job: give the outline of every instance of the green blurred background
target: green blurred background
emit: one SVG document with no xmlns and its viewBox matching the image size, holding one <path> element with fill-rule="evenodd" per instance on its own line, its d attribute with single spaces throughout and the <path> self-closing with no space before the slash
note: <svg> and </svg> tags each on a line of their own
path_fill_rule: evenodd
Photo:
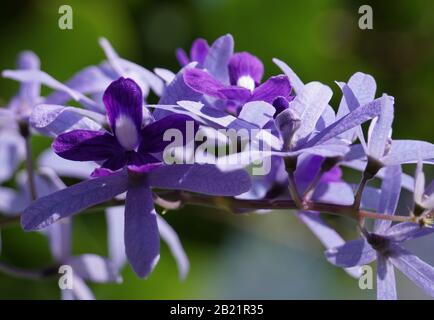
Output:
<svg viewBox="0 0 434 320">
<path fill-rule="evenodd" d="M 76 71 L 86 66 L 99 63 L 104 57 L 96 39 L 102 36 L 107 37 L 121 56 L 139 63 L 148 68 L 161 67 L 177 70 L 178 66 L 174 56 L 175 47 L 187 48 L 196 37 L 204 37 L 211 42 L 220 35 L 230 33 L 234 36 L 237 51 L 250 51 L 262 59 L 266 67 L 266 76 L 280 72 L 270 61 L 274 56 L 286 61 L 305 82 L 318 80 L 331 86 L 334 92 L 333 105 L 338 106 L 340 95 L 334 80 L 346 81 L 356 71 L 371 73 L 376 78 L 379 91 L 395 96 L 395 113 L 394 138 L 409 138 L 433 141 L 434 90 L 434 4 L 429 0 L 396 1 L 316 0 L 292 1 L 227 0 L 155 1 L 137 0 L 115 1 L 73 0 L 2 1 L 0 5 L 0 69 L 14 68 L 16 53 L 27 48 L 40 55 L 43 69 L 59 80 L 66 80 Z M 188 207 L 180 211 L 169 212 L 164 216 L 178 232 L 191 261 L 190 274 L 185 282 L 178 281 L 176 265 L 167 248 L 163 245 L 160 263 L 147 280 L 136 278 L 129 266 L 123 270 L 124 283 L 120 285 L 109 284 L 91 285 L 96 297 L 101 299 L 220 298 L 311 298 L 370 299 L 375 297 L 375 290 L 359 290 L 357 281 L 350 278 L 341 270 L 330 265 L 323 259 L 323 248 L 310 232 L 289 212 L 257 216 L 235 216 L 228 213 L 197 207 Z M 45 238 L 39 234 L 25 234 L 16 226 L 2 231 L 3 247 L 0 259 L 22 267 L 37 268 L 45 265 L 50 258 Z M 74 220 L 74 253 L 94 252 L 107 255 L 104 215 L 82 215 Z M 0 273 L 0 298 L 59 298 L 56 280 L 34 281 L 18 279 Z M 58 25 L 58 7 L 67 3 L 73 7 L 74 30 L 59 30 Z M 358 8 L 363 4 L 371 4 L 374 15 L 374 30 L 358 29 Z M 399 298 L 427 298 L 412 284 L 399 274 Z M 410 245 L 428 261 L 434 263 L 433 237 Z M 0 78 L 0 105 L 4 105 L 17 88 L 17 83 Z M 356 236 L 354 225 L 347 221 L 327 218 L 347 239 Z M 41 150 L 50 141 L 35 137 L 34 144 Z"/>
</svg>

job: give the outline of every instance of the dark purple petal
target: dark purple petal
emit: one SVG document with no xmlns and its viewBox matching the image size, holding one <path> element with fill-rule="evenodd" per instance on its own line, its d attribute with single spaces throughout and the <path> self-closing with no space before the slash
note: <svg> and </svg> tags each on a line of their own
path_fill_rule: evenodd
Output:
<svg viewBox="0 0 434 320">
<path fill-rule="evenodd" d="M 141 132 L 141 143 L 138 150 L 139 154 L 152 153 L 157 153 L 163 151 L 172 141 L 164 141 L 163 138 L 166 131 L 170 129 L 175 129 L 179 130 L 179 134 L 185 139 L 189 136 L 194 137 L 198 129 L 198 124 L 190 117 L 186 115 L 176 114 L 172 114 L 148 125 L 143 128 Z"/>
<path fill-rule="evenodd" d="M 79 130 L 75 130 L 60 135 L 55 139 L 52 145 L 54 152 L 63 158 L 76 161 L 96 161 L 105 160 L 120 152 L 124 152 L 114 136 L 106 132 L 102 131 Z"/>
<path fill-rule="evenodd" d="M 390 260 L 381 254 L 377 252 L 377 300 L 397 300 L 396 284 L 394 268 Z"/>
<path fill-rule="evenodd" d="M 408 251 L 400 247 L 395 245 L 394 248 L 394 254 L 390 258 L 393 265 L 397 268 L 404 274 L 414 283 L 430 296 L 434 298 L 434 268 L 423 261 Z"/>
<path fill-rule="evenodd" d="M 209 46 L 206 40 L 201 38 L 197 38 L 193 43 L 190 50 L 190 57 L 192 61 L 195 61 L 202 65 L 204 64 L 206 57 L 209 51 Z"/>
<path fill-rule="evenodd" d="M 145 180 L 141 181 L 133 181 L 130 179 L 125 205 L 125 230 L 124 230 L 126 254 L 128 259 L 137 275 L 141 277 L 146 277 L 153 269 L 159 260 L 160 244 L 159 234 L 156 213 L 154 207 L 151 189 Z"/>
<path fill-rule="evenodd" d="M 352 267 L 358 265 L 365 265 L 370 263 L 375 260 L 376 256 L 376 251 L 368 244 L 366 240 L 362 239 L 359 239 L 348 242 L 343 245 L 326 251 L 325 254 L 327 260 L 334 265 L 345 268 Z"/>
<path fill-rule="evenodd" d="M 178 165 L 168 165 L 157 169 L 149 173 L 149 182 L 152 187 L 166 189 L 183 190 L 202 193 L 202 194 L 228 196 L 241 194 L 249 190 L 251 186 L 250 177 L 247 172 L 243 170 L 239 170 L 228 172 L 222 172 L 212 165 L 205 164 L 187 165 L 180 164 Z"/>
<path fill-rule="evenodd" d="M 256 86 L 260 83 L 264 72 L 264 67 L 261 61 L 255 56 L 247 52 L 241 52 L 239 53 L 235 53 L 231 58 L 228 65 L 230 81 L 231 84 L 241 86 L 238 80 L 243 77 L 249 77 L 252 81 L 252 85 Z"/>
<path fill-rule="evenodd" d="M 252 95 L 249 100 L 251 101 L 255 101 L 259 100 L 267 102 L 272 104 L 276 97 L 281 96 L 288 97 L 291 91 L 291 86 L 288 77 L 282 75 L 271 77 L 269 79 L 254 90 Z"/>
<path fill-rule="evenodd" d="M 323 174 L 320 181 L 322 183 L 334 182 L 338 182 L 342 181 L 342 176 L 343 174 L 341 169 L 337 166 L 336 166 L 331 169 Z"/>
<path fill-rule="evenodd" d="M 401 180 L 402 170 L 400 165 L 392 166 L 386 167 L 381 187 L 381 191 L 380 198 L 378 206 L 378 212 L 380 213 L 392 215 L 394 214 L 398 204 L 401 188 Z M 374 226 L 374 233 L 383 234 L 391 225 L 392 221 L 388 220 L 376 219 Z"/>
<path fill-rule="evenodd" d="M 175 54 L 178 61 L 181 66 L 182 67 L 183 67 L 190 63 L 190 60 L 187 54 L 184 49 L 180 48 L 178 49 L 177 49 Z"/>
<path fill-rule="evenodd" d="M 189 68 L 184 71 L 183 76 L 184 81 L 186 85 L 195 91 L 204 94 L 214 97 L 222 99 L 226 98 L 223 94 L 218 91 L 227 87 L 216 79 L 209 73 L 203 70 L 193 68 Z"/>
<path fill-rule="evenodd" d="M 218 93 L 222 94 L 226 99 L 231 100 L 237 101 L 243 103 L 247 101 L 251 97 L 251 93 L 248 89 L 240 87 L 234 86 L 229 86 L 218 90 Z"/>
<path fill-rule="evenodd" d="M 287 109 L 289 105 L 289 101 L 287 98 L 282 96 L 279 96 L 275 98 L 272 103 L 273 107 L 276 109 L 276 113 L 274 114 L 274 118 L 275 118 L 282 112 Z"/>
<path fill-rule="evenodd" d="M 60 219 L 70 216 L 90 207 L 111 199 L 117 195 L 126 191 L 127 187 L 127 178 L 125 170 L 108 176 L 89 180 L 76 184 L 67 188 L 38 199 L 25 209 L 21 218 L 21 222 L 23 229 L 27 231 L 32 230 L 38 230 L 48 226 Z"/>
<path fill-rule="evenodd" d="M 138 133 L 140 131 L 143 117 L 142 110 L 143 99 L 142 92 L 139 86 L 131 79 L 121 77 L 117 80 L 112 82 L 103 94 L 103 101 L 107 111 L 109 122 L 114 133 L 117 134 L 118 129 L 117 126 L 118 122 L 123 118 L 129 119 L 135 127 Z"/>
</svg>

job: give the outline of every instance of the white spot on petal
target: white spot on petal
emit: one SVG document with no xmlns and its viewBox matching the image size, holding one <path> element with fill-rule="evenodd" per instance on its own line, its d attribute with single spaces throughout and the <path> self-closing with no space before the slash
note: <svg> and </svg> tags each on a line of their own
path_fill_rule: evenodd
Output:
<svg viewBox="0 0 434 320">
<path fill-rule="evenodd" d="M 247 75 L 243 76 L 241 76 L 237 81 L 237 86 L 245 88 L 251 91 L 252 93 L 255 88 L 255 83 L 253 78 Z"/>
<path fill-rule="evenodd" d="M 129 151 L 133 150 L 137 147 L 139 140 L 138 132 L 134 123 L 130 117 L 121 114 L 116 120 L 115 131 L 116 136 L 119 142 L 123 148 Z"/>
</svg>

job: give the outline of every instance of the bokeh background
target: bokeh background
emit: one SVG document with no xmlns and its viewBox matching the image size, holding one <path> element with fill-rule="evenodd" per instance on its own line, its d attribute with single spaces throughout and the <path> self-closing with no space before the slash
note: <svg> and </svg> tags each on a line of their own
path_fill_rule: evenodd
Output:
<svg viewBox="0 0 434 320">
<path fill-rule="evenodd" d="M 280 72 L 270 59 L 277 57 L 287 62 L 305 82 L 318 80 L 331 86 L 335 94 L 332 105 L 337 106 L 341 96 L 334 80 L 345 81 L 358 70 L 375 75 L 379 91 L 395 96 L 395 113 L 394 138 L 420 139 L 433 142 L 434 89 L 434 4 L 429 0 L 397 1 L 314 0 L 297 1 L 260 0 L 193 0 L 189 1 L 139 0 L 112 1 L 108 0 L 75 0 L 71 1 L 23 0 L 19 1 L 3 1 L 0 5 L 0 69 L 14 68 L 16 53 L 27 48 L 40 55 L 43 69 L 59 80 L 66 80 L 76 71 L 86 66 L 99 63 L 104 57 L 97 41 L 100 36 L 106 36 L 122 56 L 148 68 L 165 67 L 176 71 L 178 66 L 173 52 L 178 46 L 188 49 L 192 41 L 199 36 L 212 41 L 222 34 L 230 33 L 234 36 L 237 51 L 250 51 L 263 60 L 267 76 Z M 187 207 L 180 211 L 169 212 L 164 216 L 178 232 L 191 261 L 190 275 L 184 282 L 179 282 L 175 262 L 163 244 L 160 264 L 147 280 L 136 278 L 130 267 L 123 269 L 124 283 L 120 285 L 111 284 L 91 285 L 96 297 L 102 299 L 161 299 L 220 298 L 371 299 L 375 297 L 375 290 L 359 290 L 357 281 L 350 278 L 341 270 L 330 265 L 324 260 L 322 246 L 290 211 L 258 216 L 237 216 L 200 207 Z M 15 225 L 2 231 L 2 251 L 0 260 L 26 268 L 40 268 L 50 260 L 46 239 L 38 233 L 24 233 Z M 74 221 L 74 253 L 92 252 L 107 256 L 104 214 L 78 216 Z M 37 281 L 23 280 L 0 274 L 0 298 L 57 299 L 59 294 L 56 280 Z M 427 298 L 418 289 L 398 272 L 399 298 L 420 299 Z M 358 8 L 363 4 L 371 4 L 374 15 L 374 30 L 358 29 Z M 58 29 L 58 7 L 67 3 L 73 7 L 74 30 Z M 426 261 L 434 263 L 434 237 L 410 244 Z M 17 83 L 0 78 L 0 105 L 4 105 L 17 89 Z M 356 236 L 354 225 L 346 220 L 327 218 L 348 239 Z M 49 140 L 37 137 L 33 142 L 38 152 L 49 145 Z M 405 214 L 409 207 L 401 206 Z"/>
</svg>

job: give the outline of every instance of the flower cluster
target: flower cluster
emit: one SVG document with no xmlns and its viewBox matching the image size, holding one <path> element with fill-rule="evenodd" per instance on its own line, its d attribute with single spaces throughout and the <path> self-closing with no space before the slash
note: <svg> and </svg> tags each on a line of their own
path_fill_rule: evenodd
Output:
<svg viewBox="0 0 434 320">
<path fill-rule="evenodd" d="M 75 270 L 73 289 L 62 290 L 62 299 L 90 299 L 94 297 L 85 282 L 120 282 L 122 268 L 128 260 L 138 277 L 148 277 L 159 261 L 160 237 L 167 243 L 178 265 L 181 279 L 186 276 L 189 268 L 188 258 L 176 233 L 155 209 L 155 204 L 167 210 L 174 210 L 187 203 L 221 206 L 237 214 L 253 213 L 270 214 L 275 210 L 293 209 L 298 217 L 319 239 L 326 249 L 325 258 L 354 277 L 360 276 L 360 266 L 377 261 L 377 295 L 379 299 L 397 299 L 394 266 L 429 295 L 434 297 L 434 268 L 404 248 L 403 242 L 431 234 L 434 211 L 434 183 L 426 187 L 422 164 L 434 164 L 434 144 L 422 141 L 392 139 L 392 125 L 394 114 L 394 98 L 386 94 L 376 96 L 376 82 L 372 76 L 357 71 L 347 82 L 337 82 L 342 98 L 336 112 L 330 105 L 333 89 L 319 82 L 304 83 L 287 64 L 277 59 L 272 60 L 283 72 L 263 81 L 264 67 L 260 59 L 247 52 L 235 52 L 232 35 L 224 35 L 210 45 L 203 38 L 194 41 L 189 55 L 180 48 L 175 54 L 182 68 L 176 73 L 159 68 L 152 71 L 120 57 L 105 38 L 99 41 L 107 59 L 100 64 L 86 67 L 63 84 L 41 70 L 38 56 L 28 51 L 19 55 L 17 70 L 4 70 L 2 76 L 21 82 L 20 90 L 5 108 L 0 108 L 0 184 L 15 178 L 17 189 L 0 186 L 0 211 L 5 217 L 0 223 L 0 228 L 19 219 L 25 231 L 40 230 L 47 236 L 56 266 L 68 264 Z M 108 229 L 109 258 L 88 254 L 73 256 L 71 250 L 71 228 L 73 216 L 96 206 L 105 209 Z M 321 219 L 320 213 L 334 214 L 353 220 L 361 238 L 347 242 Z M 44 151 L 35 163 L 32 159 L 31 137 L 34 133 L 54 138 L 51 150 Z M 0 263 L 0 270 L 25 277 L 45 277 L 50 271 L 33 272 Z M 412 211 L 396 214 L 402 190 L 414 192 Z M 361 172 L 361 182 L 357 185 L 343 179 L 343 167 Z M 207 151 L 196 157 L 198 135 L 208 140 Z M 402 165 L 417 164 L 414 178 L 402 172 Z M 253 167 L 267 160 L 269 169 L 255 175 Z M 221 132 L 232 131 L 254 133 L 236 135 L 235 143 Z M 83 181 L 67 187 L 61 178 L 70 177 Z M 151 89 L 160 99 L 155 105 L 147 100 Z M 374 177 L 382 180 L 380 190 L 368 184 Z M 52 93 L 44 97 L 39 93 L 42 85 L 52 89 Z M 231 153 L 220 154 L 234 143 Z M 25 170 L 15 174 L 24 160 Z M 368 124 L 367 140 L 362 126 Z M 79 107 L 66 105 L 73 100 Z"/>
</svg>

